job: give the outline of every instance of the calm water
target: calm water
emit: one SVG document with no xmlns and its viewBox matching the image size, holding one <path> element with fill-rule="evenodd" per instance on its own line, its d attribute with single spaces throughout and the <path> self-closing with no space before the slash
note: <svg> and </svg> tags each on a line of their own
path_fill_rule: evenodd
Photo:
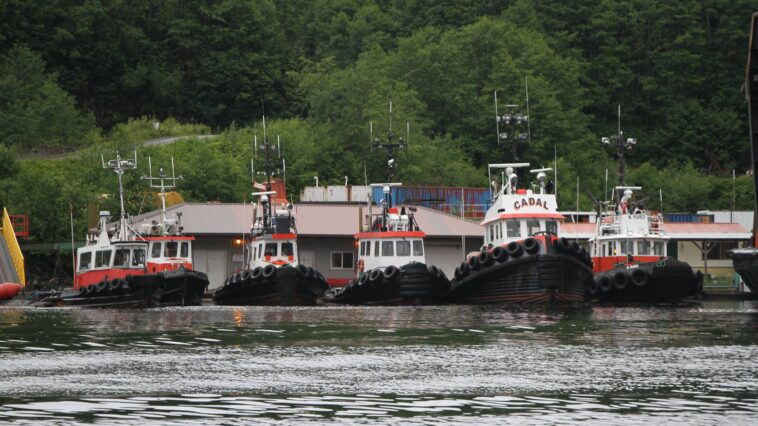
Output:
<svg viewBox="0 0 758 426">
<path fill-rule="evenodd" d="M 496 423 L 752 424 L 758 424 L 758 301 L 745 302 L 709 302 L 696 306 L 673 308 L 605 308 L 566 312 L 466 307 L 378 308 L 236 308 L 211 306 L 149 310 L 101 310 L 0 308 L 0 423 L 172 423 L 220 424 L 241 421 L 261 423 Z"/>
</svg>

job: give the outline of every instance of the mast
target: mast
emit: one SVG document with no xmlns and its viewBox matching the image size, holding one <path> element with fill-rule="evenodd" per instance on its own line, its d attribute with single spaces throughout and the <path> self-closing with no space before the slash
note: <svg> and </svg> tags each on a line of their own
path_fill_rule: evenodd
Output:
<svg viewBox="0 0 758 426">
<path fill-rule="evenodd" d="M 623 131 L 621 129 L 621 107 L 619 104 L 617 116 L 618 118 L 617 133 L 609 137 L 601 137 L 601 143 L 603 144 L 615 147 L 616 151 L 616 156 L 618 161 L 619 179 L 619 186 L 625 186 L 625 156 L 624 154 L 625 150 L 631 150 L 632 148 L 637 142 L 636 138 L 628 138 L 624 139 Z"/>
<path fill-rule="evenodd" d="M 259 145 L 256 137 L 255 142 L 254 155 L 262 155 L 264 164 L 263 171 L 258 173 L 264 175 L 265 183 L 265 192 L 257 194 L 262 196 L 261 200 L 262 204 L 263 218 L 263 228 L 270 228 L 272 225 L 272 203 L 268 196 L 273 195 L 272 190 L 272 177 L 280 174 L 281 170 L 275 167 L 281 158 L 281 144 L 278 135 L 276 146 L 270 141 L 266 132 L 265 115 L 263 118 L 263 142 Z"/>
<path fill-rule="evenodd" d="M 160 166 L 158 176 L 154 177 L 152 174 L 152 170 L 151 157 L 149 157 L 149 176 L 142 176 L 140 179 L 147 180 L 151 188 L 159 189 L 159 194 L 161 201 L 161 231 L 163 235 L 168 235 L 168 230 L 166 212 L 166 189 L 171 189 L 176 187 L 176 181 L 184 179 L 181 175 L 177 177 L 175 174 L 174 161 L 173 156 L 171 159 L 171 169 L 172 173 L 171 177 L 166 176 L 164 169 Z"/>
<path fill-rule="evenodd" d="M 749 41 L 749 54 L 746 69 L 744 87 L 746 100 L 748 105 L 749 129 L 751 144 L 751 164 L 754 181 L 754 207 L 753 246 L 758 248 L 758 148 L 758 82 L 755 80 L 758 79 L 758 13 L 753 13 L 751 20 L 751 29 Z"/>
<path fill-rule="evenodd" d="M 396 142 L 392 142 L 395 137 L 392 127 L 392 117 L 393 113 L 391 100 L 389 106 L 389 127 L 386 136 L 386 142 L 382 141 L 378 136 L 373 139 L 372 147 L 381 150 L 386 150 L 387 154 L 385 179 L 387 189 L 394 178 L 396 169 L 396 164 L 394 156 L 395 149 L 402 149 L 406 147 L 409 136 L 409 122 L 406 123 L 406 138 L 398 137 Z M 392 198 L 391 191 L 385 190 L 383 214 L 384 218 L 383 220 L 386 225 L 386 219 L 387 209 L 392 206 Z M 373 123 L 371 123 L 371 130 L 373 134 Z"/>
<path fill-rule="evenodd" d="M 107 169 L 111 169 L 118 177 L 119 190 L 120 212 L 118 235 L 118 239 L 122 241 L 128 240 L 128 229 L 127 216 L 125 210 L 124 195 L 122 177 L 125 172 L 129 170 L 133 170 L 137 168 L 137 160 L 136 151 L 135 149 L 133 159 L 122 159 L 117 150 L 116 155 L 116 159 L 110 160 L 106 163 L 103 156 L 101 155 L 102 168 Z"/>
<path fill-rule="evenodd" d="M 530 128 L 526 128 L 528 133 L 522 133 L 526 124 L 528 127 L 528 115 L 516 112 L 517 104 L 509 104 L 505 105 L 507 112 L 500 116 L 498 112 L 497 96 L 497 92 L 495 92 L 496 127 L 497 131 L 498 145 L 510 144 L 512 148 L 512 160 L 515 164 L 519 159 L 519 145 L 529 142 L 530 136 Z M 501 125 L 505 129 L 501 133 Z"/>
</svg>

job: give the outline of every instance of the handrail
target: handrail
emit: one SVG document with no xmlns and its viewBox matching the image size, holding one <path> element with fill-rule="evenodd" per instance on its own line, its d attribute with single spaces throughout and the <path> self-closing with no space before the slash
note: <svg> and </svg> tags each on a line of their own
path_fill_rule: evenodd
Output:
<svg viewBox="0 0 758 426">
<path fill-rule="evenodd" d="M 7 244 L 10 255 L 20 281 L 19 284 L 25 287 L 25 280 L 24 257 L 21 251 L 8 213 L 6 208 L 3 208 L 2 229 L 3 238 L 4 238 Z"/>
</svg>

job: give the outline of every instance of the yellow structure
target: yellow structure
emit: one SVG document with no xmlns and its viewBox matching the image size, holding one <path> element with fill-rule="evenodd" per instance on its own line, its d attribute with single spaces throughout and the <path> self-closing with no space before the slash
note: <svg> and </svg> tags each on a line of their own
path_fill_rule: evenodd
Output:
<svg viewBox="0 0 758 426">
<path fill-rule="evenodd" d="M 19 246 L 7 209 L 3 208 L 2 226 L 0 228 L 3 237 L 10 253 L 11 259 L 19 280 L 19 284 L 25 287 L 25 277 L 24 258 Z"/>
</svg>

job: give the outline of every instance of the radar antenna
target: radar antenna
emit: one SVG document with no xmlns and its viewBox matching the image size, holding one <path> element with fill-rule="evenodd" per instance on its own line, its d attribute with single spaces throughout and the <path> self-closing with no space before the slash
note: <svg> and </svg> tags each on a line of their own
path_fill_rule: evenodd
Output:
<svg viewBox="0 0 758 426">
<path fill-rule="evenodd" d="M 159 194 L 161 199 L 161 228 L 163 235 L 167 235 L 169 226 L 167 226 L 166 207 L 166 189 L 172 189 L 176 187 L 177 180 L 183 180 L 182 176 L 176 176 L 175 171 L 174 160 L 171 156 L 171 177 L 167 176 L 162 167 L 159 168 L 158 176 L 152 176 L 152 168 L 151 157 L 148 158 L 149 166 L 149 176 L 142 175 L 141 179 L 148 181 L 150 187 L 160 190 Z"/>
</svg>

